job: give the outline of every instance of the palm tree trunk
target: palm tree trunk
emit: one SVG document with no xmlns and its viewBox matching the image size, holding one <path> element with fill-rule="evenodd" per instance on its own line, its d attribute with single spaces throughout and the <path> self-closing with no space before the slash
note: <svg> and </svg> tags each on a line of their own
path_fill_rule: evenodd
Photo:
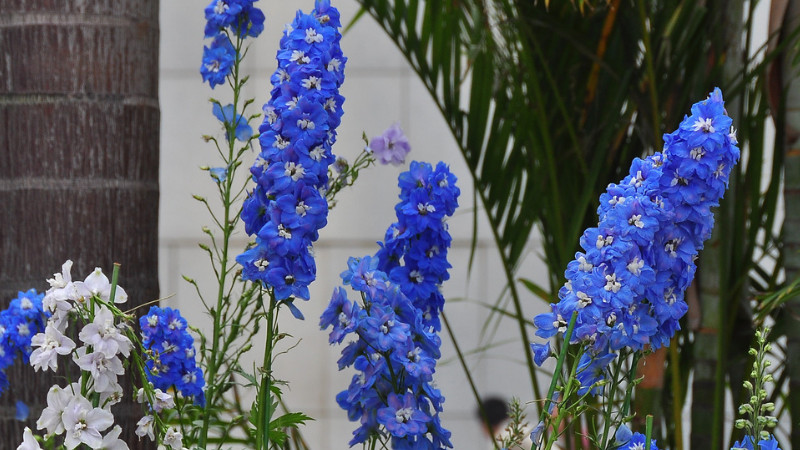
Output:
<svg viewBox="0 0 800 450">
<path fill-rule="evenodd" d="M 49 286 L 45 283 L 67 258 L 74 260 L 73 277 L 82 278 L 98 265 L 110 274 L 114 261 L 122 264 L 120 283 L 130 295 L 130 308 L 159 297 L 157 255 L 159 132 L 158 80 L 158 0 L 79 1 L 75 0 L 3 0 L 0 4 L 0 220 L 0 305 L 6 305 L 19 291 L 34 288 L 42 292 Z M 18 362 L 9 374 L 11 388 L 0 397 L 0 448 L 14 449 L 20 442 L 24 424 L 34 429 L 50 385 L 65 381 L 38 373 Z M 127 392 L 126 401 L 113 411 L 131 448 L 146 448 L 132 433 L 142 412 Z M 14 421 L 15 400 L 21 400 L 30 405 L 31 415 L 25 424 Z"/>
</svg>

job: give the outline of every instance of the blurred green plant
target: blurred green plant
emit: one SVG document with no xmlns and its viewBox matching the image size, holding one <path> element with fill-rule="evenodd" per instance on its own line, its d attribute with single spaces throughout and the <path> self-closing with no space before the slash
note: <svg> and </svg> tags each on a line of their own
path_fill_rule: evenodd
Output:
<svg viewBox="0 0 800 450">
<path fill-rule="evenodd" d="M 682 449 L 682 412 L 690 373 L 694 373 L 692 409 L 692 447 L 722 448 L 724 396 L 728 378 L 731 386 L 741 386 L 747 348 L 752 340 L 753 294 L 769 292 L 781 287 L 784 260 L 780 235 L 775 233 L 784 158 L 781 130 L 774 146 L 767 147 L 765 129 L 771 110 L 767 100 L 767 66 L 788 43 L 779 43 L 768 53 L 765 47 L 751 48 L 756 2 L 610 0 L 603 2 L 496 0 L 428 1 L 416 0 L 359 0 L 364 12 L 372 16 L 399 48 L 438 106 L 467 163 L 475 184 L 475 201 L 486 213 L 508 283 L 503 297 L 489 307 L 485 330 L 495 329 L 499 321 L 510 318 L 516 322 L 535 400 L 543 398 L 529 348 L 531 325 L 522 303 L 531 299 L 519 286 L 548 302 L 555 298 L 567 264 L 573 257 L 581 231 L 596 222 L 596 199 L 608 183 L 618 181 L 633 158 L 660 150 L 662 131 L 676 128 L 687 105 L 717 85 L 723 88 L 738 129 L 744 158 L 731 183 L 731 191 L 717 212 L 717 230 L 699 261 L 700 287 L 683 329 L 660 366 L 662 384 L 637 387 L 637 411 L 653 411 L 657 420 L 653 436 L 671 448 Z M 541 232 L 543 258 L 548 268 L 548 286 L 538 285 L 517 272 L 534 228 Z M 772 314 L 767 303 L 756 306 L 761 316 Z M 796 37 L 797 29 L 784 31 L 783 37 Z M 783 376 L 777 376 L 776 392 L 781 392 Z M 570 446 L 580 445 L 580 439 L 566 440 Z M 729 355 L 744 356 L 729 363 Z"/>
</svg>

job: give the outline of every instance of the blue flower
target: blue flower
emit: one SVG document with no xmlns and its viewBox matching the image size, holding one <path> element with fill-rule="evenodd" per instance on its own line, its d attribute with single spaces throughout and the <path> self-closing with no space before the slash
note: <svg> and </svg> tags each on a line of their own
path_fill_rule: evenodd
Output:
<svg viewBox="0 0 800 450">
<path fill-rule="evenodd" d="M 250 36 L 257 37 L 264 29 L 263 23 L 265 19 L 263 12 L 253 6 L 254 0 L 213 0 L 205 9 L 205 15 L 207 22 L 205 29 L 205 36 L 209 37 L 213 36 L 226 28 L 242 37 Z"/>
<path fill-rule="evenodd" d="M 339 94 L 346 59 L 341 53 L 338 12 L 326 2 L 310 14 L 299 12 L 282 37 L 277 57 L 279 67 L 271 78 L 273 85 L 269 102 L 263 107 L 264 119 L 259 128 L 260 153 L 250 170 L 256 185 L 244 202 L 242 217 L 248 234 L 257 235 L 256 246 L 238 256 L 236 261 L 243 266 L 243 279 L 257 280 L 273 290 L 276 300 L 287 300 L 291 297 L 308 299 L 308 285 L 315 279 L 316 269 L 311 251 L 319 230 L 327 224 L 328 203 L 323 193 L 328 183 L 328 167 L 336 159 L 330 150 L 336 139 L 336 130 L 342 114 L 341 105 L 344 99 Z M 221 13 L 210 16 L 221 26 L 227 26 L 232 19 Z"/>
<path fill-rule="evenodd" d="M 626 442 L 618 447 L 617 446 L 617 450 L 645 450 L 646 436 L 638 432 L 632 434 L 632 436 L 629 441 Z M 650 450 L 659 450 L 656 444 L 656 440 L 651 438 Z"/>
<path fill-rule="evenodd" d="M 549 340 L 544 344 L 531 343 L 531 348 L 534 353 L 534 361 L 537 366 L 541 366 L 545 360 L 552 356 L 552 352 Z"/>
<path fill-rule="evenodd" d="M 418 408 L 416 399 L 412 393 L 408 392 L 401 396 L 391 393 L 387 400 L 388 406 L 378 410 L 377 419 L 393 436 L 402 438 L 408 435 L 416 435 L 427 431 L 427 423 L 432 419 Z"/>
<path fill-rule="evenodd" d="M 577 313 L 573 343 L 582 342 L 588 346 L 590 354 L 584 363 L 601 356 L 602 360 L 625 346 L 639 351 L 648 345 L 654 348 L 667 345 L 680 326 L 678 322 L 688 309 L 682 295 L 693 279 L 695 269 L 694 260 L 714 227 L 712 208 L 717 206 L 727 186 L 730 171 L 740 157 L 729 119 L 726 115 L 720 91 L 716 89 L 707 99 L 694 105 L 691 116 L 685 118 L 678 130 L 664 136 L 664 151 L 633 162 L 627 176 L 617 184 L 610 184 L 600 199 L 598 226 L 585 230 L 580 240 L 582 251 L 577 253 L 565 272 L 566 283 L 559 291 L 559 302 L 551 305 L 551 311 L 534 318 L 538 336 L 549 338 L 565 331 L 568 318 Z M 408 184 L 420 183 L 420 175 L 407 179 Z M 596 378 L 587 372 L 584 387 Z"/>
<path fill-rule="evenodd" d="M 44 331 L 47 318 L 50 314 L 44 312 L 42 301 L 45 294 L 39 294 L 36 290 L 32 289 L 25 292 L 18 292 L 17 297 L 13 299 L 5 310 L 0 311 L 0 394 L 9 385 L 5 372 L 20 356 L 27 365 L 32 352 L 31 343 L 33 336 Z"/>
<path fill-rule="evenodd" d="M 216 183 L 220 183 L 225 181 L 227 177 L 227 168 L 223 167 L 219 167 L 215 168 L 210 168 L 209 171 L 211 177 Z"/>
<path fill-rule="evenodd" d="M 152 306 L 147 315 L 141 317 L 139 321 L 142 335 L 142 344 L 147 351 L 146 356 L 147 378 L 155 387 L 164 391 L 174 388 L 186 397 L 192 397 L 195 403 L 202 405 L 205 401 L 203 388 L 204 384 L 203 372 L 197 365 L 195 355 L 194 340 L 188 331 L 188 324 L 177 309 Z"/>
<path fill-rule="evenodd" d="M 204 47 L 203 57 L 200 72 L 204 82 L 208 82 L 212 89 L 217 85 L 225 83 L 227 77 L 231 72 L 237 56 L 235 50 L 227 36 L 223 34 L 219 34 L 214 39 L 210 47 Z"/>
<path fill-rule="evenodd" d="M 234 109 L 232 104 L 222 107 L 219 103 L 214 103 L 212 107 L 212 112 L 217 119 L 224 124 L 226 129 L 229 124 L 233 124 L 235 121 L 235 128 L 233 134 L 234 137 L 240 141 L 245 142 L 252 136 L 252 129 L 245 118 L 240 114 L 234 114 Z M 226 132 L 226 139 L 230 140 L 231 136 Z"/>
</svg>

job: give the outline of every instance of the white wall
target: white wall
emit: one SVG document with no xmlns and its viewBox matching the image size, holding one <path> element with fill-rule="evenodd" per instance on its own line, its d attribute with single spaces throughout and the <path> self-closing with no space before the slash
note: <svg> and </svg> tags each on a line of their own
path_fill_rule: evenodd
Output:
<svg viewBox="0 0 800 450">
<path fill-rule="evenodd" d="M 363 146 L 360 134 L 376 135 L 398 120 L 413 145 L 410 158 L 432 162 L 445 161 L 458 177 L 462 193 L 460 210 L 449 224 L 455 239 L 451 254 L 451 280 L 443 287 L 448 303 L 445 309 L 463 351 L 469 352 L 487 341 L 480 336 L 488 311 L 478 303 L 494 303 L 505 279 L 483 216 L 480 240 L 471 276 L 467 266 L 472 225 L 472 193 L 470 175 L 454 141 L 431 98 L 386 34 L 366 15 L 343 38 L 342 47 L 348 60 L 342 93 L 347 101 L 335 153 L 352 160 Z M 182 273 L 196 279 L 211 293 L 210 266 L 196 243 L 205 239 L 200 226 L 212 223 L 203 206 L 190 198 L 193 193 L 213 197 L 214 187 L 208 173 L 198 170 L 199 165 L 220 166 L 213 145 L 202 142 L 201 134 L 219 134 L 219 124 L 211 114 L 210 95 L 229 102 L 230 94 L 220 85 L 213 92 L 198 74 L 202 55 L 205 1 L 161 0 L 160 96 L 162 117 L 161 148 L 160 277 L 162 296 L 175 295 L 161 304 L 179 308 L 193 324 L 209 324 L 193 288 L 181 279 Z M 337 406 L 333 397 L 348 385 L 353 372 L 338 372 L 336 364 L 341 348 L 327 346 L 327 333 L 320 331 L 317 323 L 348 257 L 373 254 L 388 225 L 395 220 L 393 208 L 397 200 L 396 176 L 406 167 L 379 166 L 363 174 L 356 186 L 342 194 L 316 246 L 318 278 L 312 287 L 312 300 L 299 306 L 307 318 L 301 323 L 287 314 L 281 321 L 282 329 L 294 335 L 297 347 L 278 359 L 277 376 L 292 382 L 285 397 L 289 405 L 316 418 L 302 430 L 313 450 L 344 449 L 356 424 L 347 422 L 346 413 Z M 481 357 L 472 356 L 469 360 L 481 394 L 517 395 L 525 402 L 533 399 L 517 325 L 507 318 L 497 327 L 493 341 L 501 343 Z M 456 359 L 451 339 L 443 335 L 443 357 L 436 373 L 436 381 L 446 398 L 443 425 L 452 431 L 454 447 L 465 450 L 490 448 L 474 415 L 475 403 Z M 284 24 L 291 21 L 297 8 L 313 9 L 313 1 L 260 0 L 257 4 L 266 14 L 266 31 L 252 42 L 244 70 L 252 77 L 245 94 L 263 105 L 269 92 L 269 77 L 276 68 L 275 53 Z M 545 282 L 547 273 L 536 255 L 541 253 L 534 242 L 522 276 Z M 340 9 L 343 23 L 348 23 L 359 8 L 354 0 L 336 0 L 332 3 Z M 523 292 L 527 318 L 532 318 L 545 303 Z M 240 231 L 232 248 L 243 249 L 248 237 Z M 263 341 L 253 348 L 254 361 L 262 354 Z"/>
</svg>

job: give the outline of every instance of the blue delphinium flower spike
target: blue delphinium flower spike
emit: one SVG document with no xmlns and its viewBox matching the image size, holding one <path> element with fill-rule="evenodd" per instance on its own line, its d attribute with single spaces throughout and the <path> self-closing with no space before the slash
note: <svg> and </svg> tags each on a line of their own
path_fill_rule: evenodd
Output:
<svg viewBox="0 0 800 450">
<path fill-rule="evenodd" d="M 603 354 L 601 360 L 626 346 L 638 351 L 648 345 L 655 349 L 667 345 L 679 327 L 679 320 L 688 309 L 683 297 L 697 270 L 694 261 L 713 228 L 712 208 L 718 205 L 727 187 L 731 169 L 740 158 L 731 119 L 727 116 L 719 89 L 715 89 L 707 99 L 694 105 L 677 130 L 664 136 L 664 151 L 645 158 L 634 160 L 628 175 L 618 184 L 610 184 L 600 199 L 598 226 L 586 230 L 579 241 L 582 249 L 568 265 L 565 274 L 567 281 L 559 292 L 559 303 L 551 305 L 552 311 L 535 317 L 536 335 L 546 338 L 565 332 L 567 322 L 575 311 L 577 315 L 572 342 L 585 342 L 590 350 L 592 360 Z M 596 379 L 592 370 L 584 375 L 587 383 Z"/>
<path fill-rule="evenodd" d="M 188 331 L 188 324 L 177 309 L 152 306 L 147 315 L 141 317 L 139 321 L 142 335 L 142 344 L 147 350 L 147 358 L 146 362 L 148 379 L 155 387 L 165 392 L 172 388 L 178 391 L 185 397 L 192 397 L 196 404 L 203 405 L 205 401 L 204 392 L 204 381 L 202 369 L 197 365 L 195 354 L 194 339 Z"/>
<path fill-rule="evenodd" d="M 291 297 L 309 299 L 308 285 L 316 278 L 316 268 L 311 249 L 318 236 L 318 231 L 327 224 L 328 204 L 321 190 L 327 186 L 329 165 L 336 160 L 331 150 L 336 138 L 336 128 L 341 121 L 343 97 L 338 92 L 344 78 L 345 59 L 339 45 L 341 37 L 338 11 L 327 3 L 319 3 L 317 9 L 308 14 L 298 12 L 293 22 L 284 33 L 277 56 L 278 68 L 272 78 L 271 100 L 263 108 L 264 120 L 259 129 L 260 153 L 251 169 L 256 186 L 244 201 L 242 217 L 247 233 L 256 237 L 254 246 L 237 257 L 237 262 L 243 266 L 243 279 L 257 281 L 271 287 L 277 300 L 285 300 Z"/>
<path fill-rule="evenodd" d="M 436 449 L 452 448 L 449 431 L 442 427 L 439 418 L 444 398 L 431 384 L 440 352 L 441 339 L 436 333 L 444 301 L 440 291 L 440 284 L 448 278 L 447 252 L 451 239 L 444 219 L 454 213 L 459 193 L 454 177 L 445 164 L 440 164 L 434 169 L 430 164 L 413 162 L 409 171 L 400 175 L 401 199 L 396 208 L 398 220 L 386 232 L 386 241 L 376 255 L 348 259 L 347 269 L 340 274 L 344 283 L 359 292 L 364 300 L 363 306 L 348 299 L 345 289 L 337 288 L 320 319 L 321 329 L 333 328 L 328 338 L 331 343 L 341 343 L 348 334 L 358 337 L 346 346 L 339 361 L 340 369 L 352 366 L 358 371 L 347 389 L 337 395 L 336 400 L 353 421 L 359 420 L 361 424 L 354 432 L 350 445 L 361 443 L 380 433 L 391 436 L 392 449 L 431 448 Z"/>
</svg>

